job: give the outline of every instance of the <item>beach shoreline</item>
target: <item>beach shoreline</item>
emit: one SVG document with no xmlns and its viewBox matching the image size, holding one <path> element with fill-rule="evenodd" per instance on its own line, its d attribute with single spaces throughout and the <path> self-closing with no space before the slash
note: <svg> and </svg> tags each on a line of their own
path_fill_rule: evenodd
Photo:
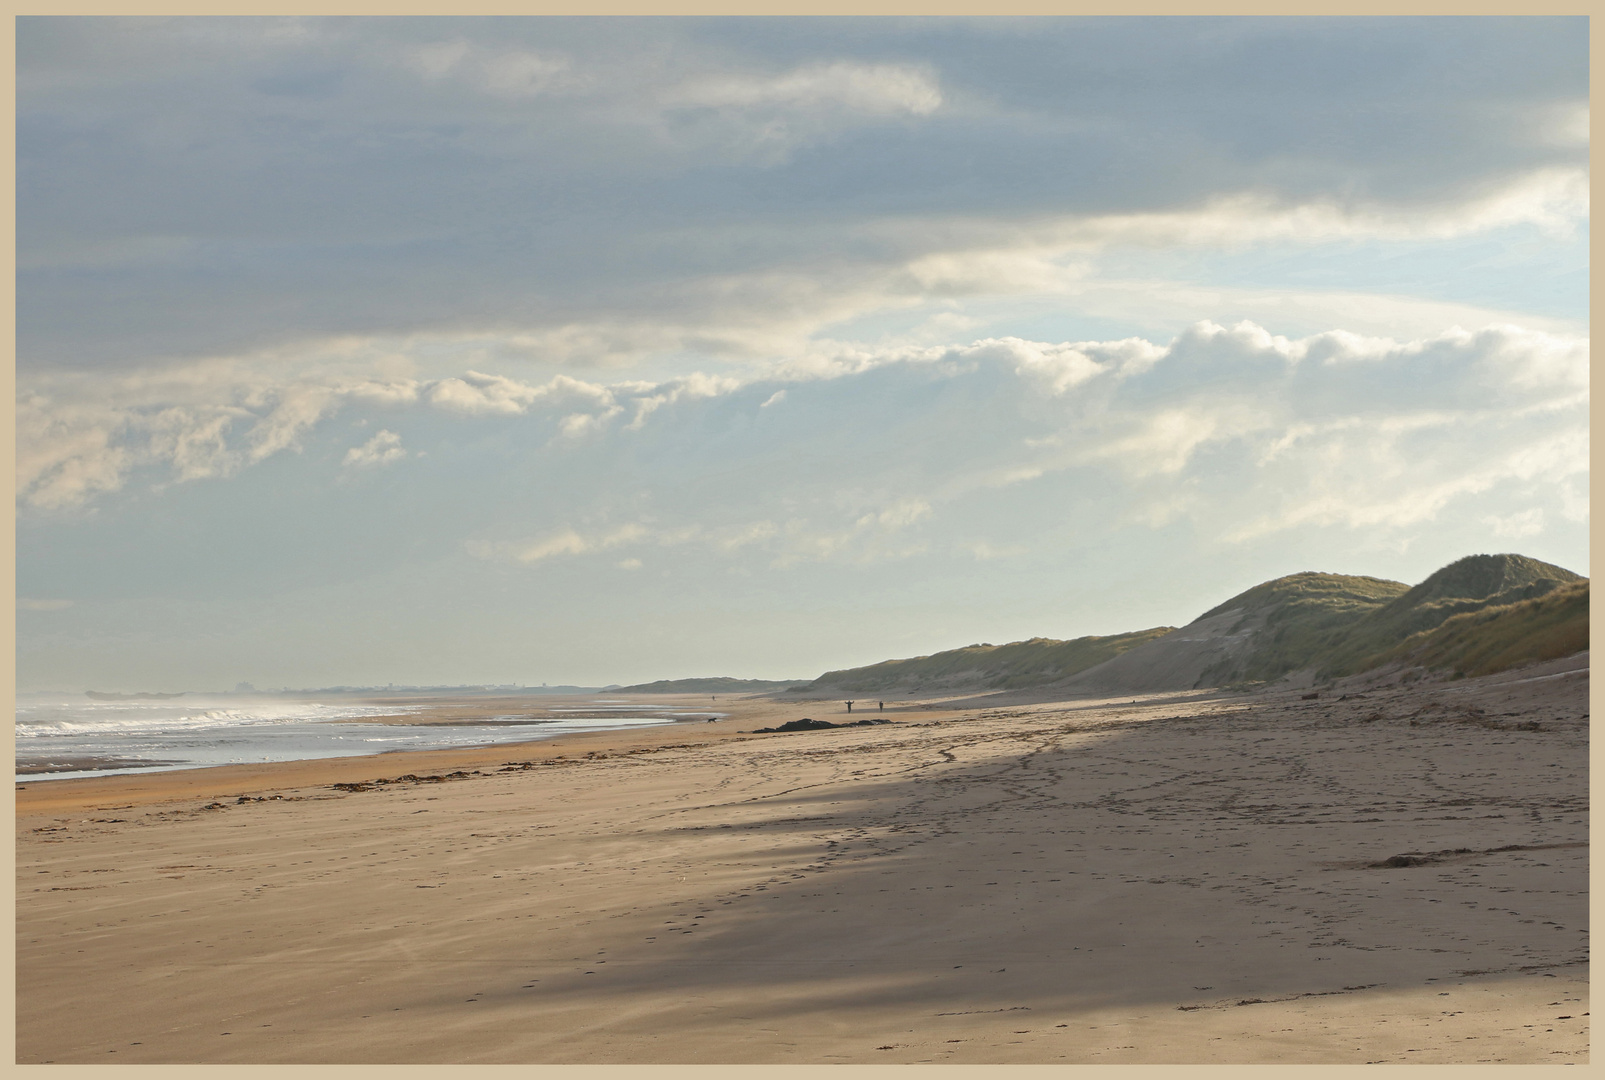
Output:
<svg viewBox="0 0 1605 1080">
<path fill-rule="evenodd" d="M 214 788 L 253 793 L 359 780 L 393 772 L 435 772 L 498 766 L 510 758 L 541 760 L 573 752 L 626 752 L 685 742 L 704 743 L 746 736 L 746 730 L 812 714 L 839 721 L 849 719 L 841 702 L 816 701 L 801 703 L 754 695 L 725 702 L 717 720 L 685 719 L 653 726 L 556 733 L 522 741 L 420 750 L 396 750 L 349 756 L 230 764 L 52 780 L 48 774 L 16 783 L 19 816 L 43 806 L 88 808 L 106 800 L 136 799 L 141 805 L 192 798 L 194 792 Z M 437 703 L 421 711 L 343 720 L 339 722 L 424 726 L 485 725 L 484 718 L 517 710 L 518 699 L 463 703 Z M 642 715 L 689 712 L 698 695 L 634 695 Z M 951 711 L 937 698 L 894 714 L 903 720 L 926 719 Z M 591 700 L 590 695 L 574 695 L 575 704 Z M 84 758 L 84 767 L 93 767 L 97 761 Z"/>
<path fill-rule="evenodd" d="M 1240 1062 L 1547 1062 L 1587 1060 L 1587 658 L 1506 677 L 1356 691 L 1351 699 L 1205 693 L 1055 702 L 1014 695 L 901 702 L 887 724 L 757 736 L 753 730 L 802 717 L 848 721 L 843 702 L 720 698 L 727 718 L 493 746 L 18 785 L 18 1062 Z M 657 704 L 691 710 L 685 694 Z"/>
</svg>

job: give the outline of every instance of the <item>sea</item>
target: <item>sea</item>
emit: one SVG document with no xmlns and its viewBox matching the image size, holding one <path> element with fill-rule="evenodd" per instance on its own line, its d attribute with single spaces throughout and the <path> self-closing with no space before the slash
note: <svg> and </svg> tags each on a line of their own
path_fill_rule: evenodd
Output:
<svg viewBox="0 0 1605 1080">
<path fill-rule="evenodd" d="M 721 713 L 655 713 L 620 699 L 565 700 L 561 706 L 536 708 L 538 719 L 525 714 L 486 717 L 482 722 L 442 724 L 385 724 L 365 718 L 413 715 L 454 701 L 389 705 L 341 700 L 341 694 L 325 698 L 187 694 L 175 697 L 101 700 L 67 694 L 18 694 L 15 719 L 16 782 L 35 782 L 78 777 L 141 773 L 232 764 L 329 758 L 531 741 L 584 732 L 654 726 L 682 720 L 719 717 Z"/>
</svg>

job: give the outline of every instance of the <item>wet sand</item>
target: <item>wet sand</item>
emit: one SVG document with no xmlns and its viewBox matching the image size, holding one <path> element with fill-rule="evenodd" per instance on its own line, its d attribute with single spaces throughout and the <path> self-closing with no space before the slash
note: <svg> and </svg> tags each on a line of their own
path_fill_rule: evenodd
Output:
<svg viewBox="0 0 1605 1080">
<path fill-rule="evenodd" d="M 1136 701 L 899 701 L 886 715 L 829 702 L 652 698 L 663 709 L 717 708 L 730 718 L 497 747 L 32 783 L 18 789 L 18 1062 L 1042 1062 L 1578 1062 L 1587 1061 L 1587 670 L 1562 663 L 1501 678 L 1371 690 L 1345 701 L 1299 695 L 1148 695 Z M 741 732 L 805 716 L 837 722 L 879 715 L 888 725 L 766 736 Z"/>
</svg>

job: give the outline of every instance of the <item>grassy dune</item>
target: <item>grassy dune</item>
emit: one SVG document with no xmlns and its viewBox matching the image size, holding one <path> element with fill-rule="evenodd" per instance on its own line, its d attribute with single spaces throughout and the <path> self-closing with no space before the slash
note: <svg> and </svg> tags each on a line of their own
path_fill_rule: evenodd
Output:
<svg viewBox="0 0 1605 1080">
<path fill-rule="evenodd" d="M 655 681 L 651 683 L 613 688 L 611 693 L 673 693 L 677 694 L 696 693 L 753 693 L 779 690 L 796 685 L 807 680 L 790 680 L 784 681 L 745 679 L 730 677 L 705 677 Z"/>
<path fill-rule="evenodd" d="M 1451 669 L 1456 675 L 1473 676 L 1489 674 L 1521 664 L 1564 657 L 1589 648 L 1589 582 L 1584 580 L 1564 585 L 1538 597 L 1451 616 L 1434 629 L 1416 634 L 1374 658 L 1377 663 L 1398 661 L 1434 669 Z"/>
<path fill-rule="evenodd" d="M 959 686 L 994 689 L 1009 689 L 1041 685 L 1065 678 L 1110 659 L 1127 650 L 1168 633 L 1172 627 L 1161 627 L 1111 636 L 1091 636 L 1068 640 L 1037 638 L 1002 645 L 978 644 L 916 658 L 891 660 L 865 667 L 827 672 L 806 688 L 810 691 L 837 691 L 873 693 L 920 688 L 928 690 Z"/>
<path fill-rule="evenodd" d="M 1262 618 L 1265 624 L 1256 632 L 1251 651 L 1216 664 L 1205 673 L 1204 685 L 1220 685 L 1248 681 L 1268 681 L 1311 665 L 1345 641 L 1355 625 L 1410 590 L 1404 583 L 1370 577 L 1307 572 L 1276 579 L 1239 594 L 1201 616 L 1199 621 L 1240 609 L 1244 612 L 1237 626 Z"/>
<path fill-rule="evenodd" d="M 1212 608 L 1178 632 L 1162 627 L 1125 634 L 1060 641 L 1041 637 L 1005 645 L 978 644 L 934 654 L 825 673 L 805 689 L 812 692 L 883 693 L 911 691 L 1024 689 L 1054 684 L 1083 672 L 1103 689 L 1154 689 L 1167 678 L 1182 688 L 1270 682 L 1294 672 L 1310 671 L 1323 682 L 1417 654 L 1420 663 L 1482 674 L 1530 660 L 1555 658 L 1587 647 L 1586 579 L 1560 567 L 1518 554 L 1470 555 L 1440 569 L 1415 587 L 1375 577 L 1303 572 L 1262 583 Z M 1559 594 L 1554 602 L 1530 606 L 1552 594 Z M 1467 619 L 1487 611 L 1488 619 Z"/>
<path fill-rule="evenodd" d="M 1322 679 L 1341 676 L 1375 667 L 1400 644 L 1418 634 L 1435 629 L 1453 617 L 1530 600 L 1586 579 L 1562 568 L 1517 554 L 1467 556 L 1441 569 L 1384 606 L 1355 623 L 1337 646 L 1317 660 Z"/>
</svg>

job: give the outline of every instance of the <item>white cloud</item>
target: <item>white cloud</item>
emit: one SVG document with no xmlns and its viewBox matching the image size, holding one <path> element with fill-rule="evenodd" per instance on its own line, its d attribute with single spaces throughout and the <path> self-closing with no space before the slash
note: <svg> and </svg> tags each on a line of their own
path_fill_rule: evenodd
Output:
<svg viewBox="0 0 1605 1080">
<path fill-rule="evenodd" d="M 350 448 L 344 458 L 344 464 L 348 466 L 369 467 L 389 464 L 407 457 L 407 451 L 402 448 L 400 435 L 395 432 L 382 429 L 363 445 Z"/>
<path fill-rule="evenodd" d="M 628 560 L 648 548 L 688 545 L 712 558 L 777 566 L 910 558 L 935 551 L 1004 552 L 996 536 L 966 534 L 989 518 L 973 508 L 998 501 L 1031 518 L 1044 505 L 1075 519 L 1163 527 L 1184 521 L 1219 543 L 1247 543 L 1296 529 L 1348 529 L 1375 543 L 1405 543 L 1408 531 L 1480 501 L 1474 519 L 1513 535 L 1537 522 L 1587 520 L 1588 340 L 1499 324 L 1405 340 L 1341 330 L 1289 338 L 1252 323 L 1200 323 L 1166 344 L 1134 339 L 1048 343 L 1007 337 L 949 346 L 872 347 L 822 343 L 809 352 L 728 374 L 600 383 L 560 375 L 537 383 L 477 370 L 433 380 L 302 365 L 272 376 L 261 366 L 214 363 L 108 379 L 56 379 L 25 387 L 19 401 L 19 499 L 39 511 L 87 506 L 139 473 L 153 484 L 239 477 L 268 454 L 292 449 L 340 411 L 355 412 L 379 431 L 364 446 L 339 450 L 349 466 L 399 460 L 404 453 L 390 415 L 436 425 L 500 425 L 530 457 L 516 481 L 553 526 L 520 534 L 485 525 L 468 549 L 478 557 L 522 566 L 615 551 Z M 475 440 L 454 439 L 435 451 L 436 469 L 465 479 L 506 464 L 462 456 Z"/>
<path fill-rule="evenodd" d="M 1575 104 L 1562 109 L 1547 128 L 1545 133 L 1554 144 L 1566 146 L 1584 146 L 1588 144 L 1590 133 L 1590 110 L 1586 104 Z"/>
<path fill-rule="evenodd" d="M 835 561 L 866 563 L 913 557 L 930 551 L 930 543 L 923 540 L 902 540 L 897 535 L 932 517 L 933 507 L 925 498 L 914 496 L 887 497 L 885 505 L 861 514 L 847 523 L 842 512 L 870 497 L 862 493 L 846 500 L 838 498 L 836 507 L 818 507 L 815 517 L 795 517 L 763 536 L 774 567 L 785 568 L 808 562 Z"/>
<path fill-rule="evenodd" d="M 1583 167 L 1541 165 L 1485 189 L 1419 206 L 1322 195 L 1296 199 L 1249 189 L 1217 193 L 1192 206 L 1173 209 L 1109 213 L 1056 213 L 1018 219 L 959 216 L 937 217 L 912 215 L 866 224 L 868 234 L 890 240 L 926 237 L 926 252 L 905 263 L 910 279 L 927 292 L 965 295 L 980 292 L 1065 292 L 1089 283 L 1095 265 L 1083 260 L 1114 248 L 1237 250 L 1268 244 L 1320 245 L 1362 240 L 1441 241 L 1523 224 L 1535 225 L 1553 233 L 1567 234 L 1586 221 L 1589 211 L 1589 175 Z"/>
<path fill-rule="evenodd" d="M 113 411 L 103 405 L 63 401 L 44 393 L 23 393 L 17 407 L 17 462 L 19 495 L 36 508 L 56 509 L 81 505 L 102 494 L 118 490 L 139 450 L 116 442 L 121 427 Z"/>
<path fill-rule="evenodd" d="M 1429 337 L 1448 325 L 1479 326 L 1494 322 L 1519 324 L 1529 328 L 1564 335 L 1577 335 L 1587 328 L 1576 322 L 1412 296 L 1342 290 L 1267 289 L 1185 284 L 1167 281 L 1100 279 L 1065 295 L 1070 309 L 1142 325 L 1161 325 L 1219 317 L 1223 311 L 1265 325 L 1294 326 L 1343 326 L 1361 336 Z"/>
<path fill-rule="evenodd" d="M 1104 298 L 1154 314 L 1151 284 L 1186 290 L 1185 281 L 1108 281 L 1107 254 L 1136 247 L 1172 256 L 1154 278 L 1184 269 L 1186 252 L 1264 245 L 1347 245 L 1360 239 L 1432 242 L 1523 223 L 1570 235 L 1587 222 L 1586 45 L 1543 19 L 1527 30 L 1486 29 L 1433 57 L 1437 28 L 1368 26 L 1375 53 L 1328 27 L 1265 26 L 1258 44 L 1236 43 L 1269 60 L 1285 45 L 1329 73 L 1355 61 L 1370 65 L 1339 99 L 1280 81 L 1275 64 L 1208 64 L 1182 25 L 1042 23 L 1037 44 L 1063 63 L 1019 63 L 1009 30 L 976 22 L 937 36 L 914 24 L 878 22 L 850 35 L 807 29 L 732 34 L 710 21 L 646 25 L 629 19 L 592 22 L 245 22 L 227 32 L 204 20 L 135 24 L 103 19 L 57 35 L 38 22 L 18 29 L 19 100 L 31 134 L 18 146 L 30 172 L 65 179 L 20 195 L 19 269 L 26 363 L 103 366 L 249 349 L 266 340 L 314 341 L 327 327 L 495 336 L 544 358 L 610 364 L 683 349 L 718 358 L 796 353 L 834 321 L 957 298 L 1064 296 L 1096 315 Z M 1250 308 L 1191 305 L 1165 322 L 1111 330 L 1169 336 L 1178 320 L 1247 318 L 1286 328 L 1270 288 Z M 920 343 L 983 332 L 970 312 L 930 311 Z M 1442 326 L 1392 324 L 1375 314 L 1376 332 L 1418 337 Z M 747 166 L 783 163 L 787 174 L 755 186 Z M 118 198 L 132 162 L 137 162 L 140 197 Z M 299 163 L 270 177 L 252 165 L 265 159 Z M 1464 295 L 1487 295 L 1483 280 L 1453 282 Z M 86 129 L 119 133 L 86 145 L 72 134 Z M 196 307 L 191 282 L 208 281 L 208 303 Z M 831 139 L 895 129 L 889 139 Z M 1309 326 L 1366 327 L 1335 317 Z"/>
<path fill-rule="evenodd" d="M 943 96 L 935 73 L 919 66 L 840 60 L 814 61 L 780 72 L 721 69 L 706 70 L 672 84 L 647 87 L 632 108 L 651 133 L 651 142 L 680 155 L 733 164 L 771 168 L 785 165 L 799 148 L 824 144 L 860 127 L 930 117 L 942 107 Z"/>
<path fill-rule="evenodd" d="M 800 255 L 726 271 L 717 259 L 688 259 L 636 286 L 612 289 L 497 320 L 506 330 L 421 329 L 401 347 L 412 356 L 440 350 L 483 348 L 489 360 L 523 357 L 550 364 L 619 366 L 682 352 L 725 362 L 797 354 L 812 348 L 817 337 L 853 320 L 909 312 L 911 340 L 923 344 L 947 340 L 976 326 L 976 308 L 1004 303 L 1021 312 L 1045 305 L 1060 313 L 1120 322 L 1153 336 L 1202 319 L 1242 319 L 1302 331 L 1337 326 L 1372 336 L 1428 337 L 1446 326 L 1510 322 L 1558 333 L 1581 333 L 1582 324 L 1454 300 L 1346 288 L 1228 286 L 1159 277 L 1128 277 L 1108 269 L 1110 257 L 1126 250 L 1217 251 L 1264 245 L 1328 245 L 1370 240 L 1432 242 L 1527 222 L 1560 234 L 1587 224 L 1587 174 L 1580 169 L 1546 168 L 1530 171 L 1492 191 L 1418 208 L 1317 199 L 1295 202 L 1251 192 L 1221 196 L 1193 209 L 1117 214 L 1054 214 L 1027 218 L 968 215 L 904 215 L 867 221 L 855 231 L 854 254 Z M 468 412 L 522 413 L 530 404 L 529 392 L 468 373 L 433 389 L 436 403 Z M 692 251 L 796 246 L 784 225 L 743 221 L 737 226 L 711 225 L 682 236 L 671 229 L 658 242 L 685 245 Z M 307 352 L 325 352 L 336 343 L 310 336 L 292 347 Z M 530 288 L 559 296 L 556 282 Z"/>
<path fill-rule="evenodd" d="M 428 400 L 439 407 L 467 414 L 485 414 L 516 415 L 524 412 L 532 402 L 543 396 L 541 388 L 520 383 L 507 377 L 470 371 L 461 377 L 445 378 L 434 384 L 428 392 Z M 606 391 L 569 379 L 561 389 L 584 387 L 587 391 L 595 389 L 595 397 L 605 397 Z"/>
<path fill-rule="evenodd" d="M 1327 458 L 1339 458 L 1350 467 L 1345 475 L 1306 466 L 1304 490 L 1285 488 L 1278 493 L 1283 508 L 1254 518 L 1224 533 L 1223 540 L 1241 542 L 1304 526 L 1339 526 L 1352 530 L 1394 530 L 1433 521 L 1453 500 L 1486 493 L 1505 481 L 1542 481 L 1550 485 L 1588 471 L 1586 428 L 1574 428 L 1514 445 L 1497 443 L 1473 449 L 1460 440 L 1442 439 L 1436 453 L 1415 457 L 1418 444 L 1378 425 L 1325 449 Z M 1353 469 L 1357 462 L 1365 462 L 1371 468 Z"/>
<path fill-rule="evenodd" d="M 419 386 L 414 380 L 371 374 L 388 364 L 365 357 L 360 361 L 369 373 L 319 372 L 315 364 L 286 371 L 267 357 L 174 364 L 111 375 L 64 373 L 24 378 L 18 401 L 18 499 L 41 509 L 64 509 L 121 489 L 132 471 L 147 466 L 165 467 L 171 480 L 180 482 L 230 476 L 279 452 L 301 449 L 301 440 L 321 422 L 352 403 L 403 405 L 416 401 Z M 338 348 L 320 358 L 338 369 Z"/>
<path fill-rule="evenodd" d="M 481 559 L 530 564 L 561 555 L 580 555 L 653 540 L 662 543 L 676 542 L 673 534 L 656 534 L 643 523 L 629 523 L 617 528 L 585 535 L 570 526 L 529 541 L 470 541 L 466 546 L 470 553 Z"/>
<path fill-rule="evenodd" d="M 905 65 L 841 62 L 808 64 L 777 76 L 727 73 L 697 77 L 666 94 L 667 102 L 684 107 L 817 109 L 823 107 L 840 107 L 873 115 L 929 115 L 942 105 L 942 93 L 934 76 L 925 70 Z"/>
<path fill-rule="evenodd" d="M 915 497 L 905 497 L 897 500 L 883 510 L 862 516 L 856 523 L 860 528 L 878 528 L 886 530 L 894 530 L 904 528 L 931 516 L 932 509 L 929 503 L 923 499 Z"/>
<path fill-rule="evenodd" d="M 1271 423 L 1246 404 L 1231 410 L 1229 419 L 1219 406 L 1162 410 L 1155 415 L 1138 420 L 1129 433 L 1090 450 L 1092 456 L 1110 461 L 1138 476 L 1179 473 L 1188 463 L 1194 451 L 1202 444 L 1223 437 L 1242 437 Z"/>
<path fill-rule="evenodd" d="M 897 533 L 931 517 L 933 507 L 924 499 L 907 496 L 891 500 L 887 505 L 845 520 L 841 507 L 813 518 L 795 517 L 781 523 L 765 519 L 712 528 L 696 523 L 674 526 L 644 521 L 582 532 L 569 526 L 528 541 L 469 541 L 465 548 L 476 558 L 528 565 L 561 556 L 581 556 L 623 547 L 665 547 L 695 544 L 708 551 L 732 554 L 753 546 L 766 553 L 774 565 L 784 567 L 802 562 L 842 558 L 862 562 L 901 557 L 927 550 L 925 544 L 887 543 Z M 629 569 L 639 567 L 640 560 L 631 556 L 616 565 Z"/>
<path fill-rule="evenodd" d="M 1585 244 L 1588 211 L 1586 19 L 1213 23 L 1208 50 L 1187 20 L 818 21 L 463 20 L 26 20 L 18 27 L 19 171 L 18 217 L 18 538 L 33 596 L 168 594 L 191 568 L 157 550 L 157 522 L 184 521 L 199 556 L 192 577 L 234 593 L 351 597 L 357 580 L 388 583 L 398 609 L 443 596 L 473 603 L 483 639 L 528 657 L 528 611 L 540 603 L 557 653 L 594 638 L 578 629 L 609 588 L 657 610 L 721 607 L 743 625 L 768 603 L 791 646 L 831 623 L 892 595 L 881 635 L 938 592 L 954 613 L 983 591 L 986 611 L 1082 610 L 1075 582 L 1099 582 L 1135 620 L 1122 572 L 1163 564 L 1166 595 L 1285 558 L 1404 577 L 1399 560 L 1354 564 L 1364 550 L 1453 550 L 1541 526 L 1533 554 L 1578 552 L 1589 515 Z M 228 564 L 240 506 L 283 510 L 284 543 L 261 544 L 247 579 Z M 683 639 L 622 605 L 624 635 Z M 81 559 L 90 535 L 117 536 L 116 558 Z M 92 643 L 77 637 L 39 648 L 85 657 Z M 437 626 L 446 653 L 484 651 Z M 320 530 L 293 518 L 339 502 Z M 130 622 L 154 651 L 161 621 Z M 362 469 L 352 451 L 396 463 Z"/>
<path fill-rule="evenodd" d="M 1084 352 L 1069 344 L 1047 345 L 1007 337 L 990 346 L 1009 356 L 1018 371 L 1037 384 L 1048 394 L 1061 395 L 1070 389 L 1104 372 L 1104 366 Z"/>
<path fill-rule="evenodd" d="M 1545 529 L 1545 521 L 1543 509 L 1537 507 L 1507 515 L 1491 515 L 1483 519 L 1492 528 L 1495 535 L 1516 539 L 1542 534 Z"/>
<path fill-rule="evenodd" d="M 571 528 L 565 530 L 529 544 L 510 550 L 512 557 L 520 562 L 529 563 L 560 554 L 579 554 L 591 549 L 592 544 Z"/>
<path fill-rule="evenodd" d="M 1000 559 L 1004 559 L 1023 554 L 1028 550 L 1024 545 L 997 545 L 984 540 L 961 544 L 960 549 L 968 553 L 978 562 L 985 562 Z"/>
<path fill-rule="evenodd" d="M 752 544 L 768 540 L 779 533 L 779 527 L 771 520 L 762 520 L 727 530 L 715 536 L 714 541 L 719 548 L 725 551 L 733 551 Z"/>
<path fill-rule="evenodd" d="M 1580 169 L 1533 169 L 1490 192 L 1419 208 L 1327 200 L 1288 202 L 1251 192 L 1219 197 L 1197 208 L 1132 214 L 1059 214 L 1024 220 L 909 215 L 866 223 L 861 230 L 863 258 L 794 261 L 791 265 L 679 274 L 642 291 L 612 298 L 606 311 L 570 314 L 545 326 L 534 320 L 493 340 L 495 349 L 553 363 L 624 365 L 680 351 L 733 360 L 801 353 L 832 326 L 885 313 L 930 309 L 911 337 L 924 345 L 973 328 L 977 316 L 952 305 L 1005 302 L 1025 311 L 1033 304 L 1140 327 L 1171 327 L 1229 314 L 1265 325 L 1318 329 L 1335 326 L 1374 336 L 1428 337 L 1446 326 L 1510 322 L 1557 333 L 1580 334 L 1581 323 L 1468 303 L 1378 290 L 1296 287 L 1254 288 L 1159 278 L 1124 277 L 1105 268 L 1109 256 L 1130 249 L 1213 251 L 1245 249 L 1264 244 L 1315 246 L 1368 241 L 1439 241 L 1524 223 L 1562 234 L 1587 223 L 1587 174 Z M 746 248 L 768 229 L 743 222 L 741 228 L 703 230 L 697 243 Z M 514 401 L 463 394 L 465 407 L 514 409 Z"/>
<path fill-rule="evenodd" d="M 528 98 L 576 85 L 572 61 L 565 56 L 515 48 L 498 48 L 475 45 L 462 38 L 431 43 L 409 49 L 403 53 L 404 60 L 429 81 L 455 80 L 493 97 L 512 99 Z"/>
</svg>

